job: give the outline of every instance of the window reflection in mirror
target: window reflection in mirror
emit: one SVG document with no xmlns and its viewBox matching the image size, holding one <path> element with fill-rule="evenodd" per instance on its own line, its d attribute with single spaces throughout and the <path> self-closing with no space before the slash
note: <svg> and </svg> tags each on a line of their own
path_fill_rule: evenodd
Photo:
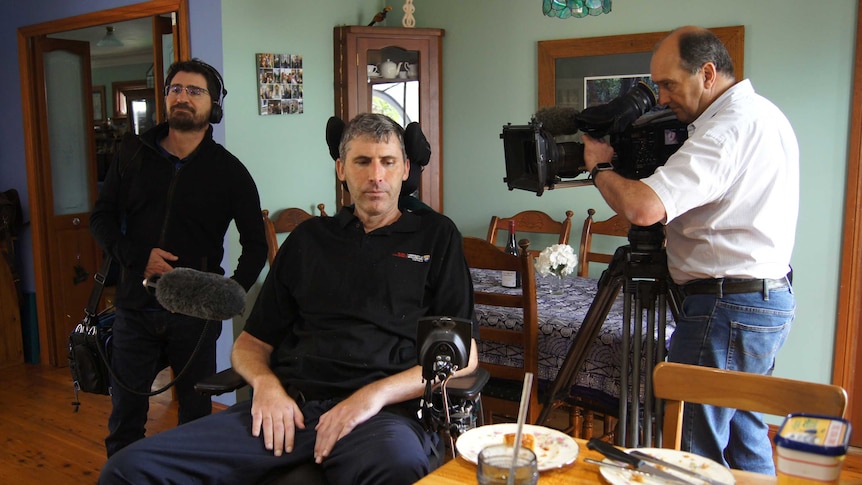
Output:
<svg viewBox="0 0 862 485">
<path fill-rule="evenodd" d="M 398 82 L 373 84 L 372 112 L 386 115 L 398 122 L 401 126 L 405 126 L 410 122 L 419 120 L 419 81 L 407 81 L 405 82 Z"/>
</svg>

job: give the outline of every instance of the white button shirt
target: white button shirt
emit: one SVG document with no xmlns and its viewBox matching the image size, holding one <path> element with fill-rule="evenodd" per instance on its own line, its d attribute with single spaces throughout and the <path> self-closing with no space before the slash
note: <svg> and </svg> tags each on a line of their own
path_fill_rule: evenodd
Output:
<svg viewBox="0 0 862 485">
<path fill-rule="evenodd" d="M 665 207 L 668 265 L 671 277 L 678 285 L 699 278 L 779 278 L 787 274 L 794 243 L 799 201 L 799 148 L 794 132 L 788 120 L 775 105 L 755 92 L 748 79 L 736 84 L 718 98 L 688 127 L 689 139 L 651 176 L 641 180 L 655 191 Z"/>
</svg>

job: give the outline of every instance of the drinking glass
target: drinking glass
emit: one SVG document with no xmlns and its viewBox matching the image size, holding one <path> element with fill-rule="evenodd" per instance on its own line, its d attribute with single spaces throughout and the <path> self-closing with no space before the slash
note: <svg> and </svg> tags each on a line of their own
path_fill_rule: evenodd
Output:
<svg viewBox="0 0 862 485">
<path fill-rule="evenodd" d="M 486 447 L 479 453 L 477 464 L 477 477 L 479 485 L 507 485 L 515 449 L 509 445 L 500 444 Z M 538 472 L 536 455 L 530 449 L 521 447 L 518 451 L 514 469 L 514 485 L 536 485 L 538 478 Z"/>
</svg>

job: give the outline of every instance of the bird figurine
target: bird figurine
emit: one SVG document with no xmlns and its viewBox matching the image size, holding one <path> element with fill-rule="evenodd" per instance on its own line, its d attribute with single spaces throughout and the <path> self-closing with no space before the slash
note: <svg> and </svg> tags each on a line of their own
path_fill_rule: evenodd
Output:
<svg viewBox="0 0 862 485">
<path fill-rule="evenodd" d="M 392 9 L 391 5 L 386 7 L 375 15 L 372 20 L 367 26 L 373 26 L 377 23 L 383 22 L 388 14 Z"/>
</svg>

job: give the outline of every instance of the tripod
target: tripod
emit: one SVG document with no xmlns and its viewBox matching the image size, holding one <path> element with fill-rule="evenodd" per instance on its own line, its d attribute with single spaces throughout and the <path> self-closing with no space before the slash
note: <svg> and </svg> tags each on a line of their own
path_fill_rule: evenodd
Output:
<svg viewBox="0 0 862 485">
<path fill-rule="evenodd" d="M 587 349 L 596 338 L 621 288 L 625 293 L 622 341 L 622 349 L 632 349 L 628 358 L 623 358 L 621 364 L 621 384 L 619 402 L 619 427 L 617 435 L 617 445 L 633 447 L 639 446 L 639 417 L 643 416 L 643 441 L 648 447 L 652 442 L 652 421 L 655 414 L 655 423 L 662 423 L 662 410 L 652 398 L 652 368 L 665 357 L 665 333 L 668 296 L 671 302 L 671 310 L 674 317 L 678 315 L 678 302 L 671 291 L 666 254 L 664 248 L 664 232 L 660 223 L 648 227 L 632 226 L 628 235 L 629 245 L 618 247 L 609 265 L 599 280 L 598 291 L 570 348 L 550 391 L 546 394 L 537 424 L 544 424 L 554 408 L 564 403 L 577 373 L 584 364 Z M 640 408 L 640 377 L 642 368 L 646 370 L 643 413 Z M 645 312 L 647 317 L 646 331 L 644 331 L 643 319 Z M 660 425 L 656 431 L 660 441 Z M 644 333 L 647 337 L 644 346 Z"/>
</svg>

